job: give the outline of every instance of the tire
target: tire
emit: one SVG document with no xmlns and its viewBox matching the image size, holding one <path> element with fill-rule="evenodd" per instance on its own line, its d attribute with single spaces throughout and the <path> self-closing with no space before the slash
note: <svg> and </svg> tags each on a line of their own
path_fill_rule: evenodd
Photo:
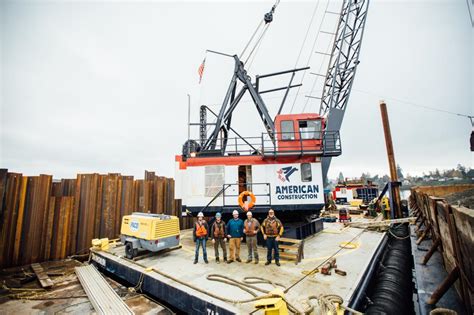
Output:
<svg viewBox="0 0 474 315">
<path fill-rule="evenodd" d="M 128 259 L 132 259 L 137 256 L 138 252 L 138 249 L 134 249 L 132 243 L 128 242 L 127 242 L 125 246 L 125 252 L 126 256 Z"/>
</svg>

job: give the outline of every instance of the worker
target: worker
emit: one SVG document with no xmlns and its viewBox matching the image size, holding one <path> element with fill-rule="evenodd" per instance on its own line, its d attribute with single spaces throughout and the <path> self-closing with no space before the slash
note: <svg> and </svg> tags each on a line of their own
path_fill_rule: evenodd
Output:
<svg viewBox="0 0 474 315">
<path fill-rule="evenodd" d="M 206 243 L 208 236 L 208 230 L 209 230 L 207 222 L 204 220 L 204 216 L 202 212 L 198 212 L 198 219 L 195 224 L 193 232 L 194 241 L 196 242 L 195 253 L 195 258 L 194 263 L 195 265 L 198 261 L 199 251 L 199 247 L 202 246 L 203 252 L 203 258 L 205 263 L 207 264 L 208 262 L 207 258 Z"/>
<path fill-rule="evenodd" d="M 274 252 L 275 265 L 280 266 L 279 259 L 279 253 L 278 242 L 280 238 L 283 233 L 283 226 L 280 220 L 275 217 L 274 209 L 270 209 L 267 217 L 263 222 L 261 228 L 262 233 L 266 241 L 267 253 L 267 261 L 265 265 L 271 264 L 272 256 L 272 249 Z"/>
<path fill-rule="evenodd" d="M 248 251 L 248 258 L 246 264 L 252 262 L 252 258 L 256 259 L 255 260 L 255 264 L 258 264 L 259 260 L 257 246 L 257 235 L 260 228 L 260 224 L 259 224 L 258 220 L 252 217 L 252 212 L 248 210 L 247 214 L 247 218 L 244 223 L 244 233 L 246 236 L 246 240 Z"/>
<path fill-rule="evenodd" d="M 229 245 L 230 255 L 229 259 L 226 263 L 232 263 L 235 259 L 237 262 L 241 262 L 240 255 L 240 245 L 243 238 L 243 230 L 244 226 L 243 222 L 239 217 L 239 213 L 236 209 L 233 212 L 233 219 L 229 220 L 227 224 L 227 232 L 229 240 Z"/>
<path fill-rule="evenodd" d="M 221 246 L 223 253 L 223 258 L 224 262 L 227 262 L 227 256 L 226 245 L 225 243 L 227 239 L 226 236 L 226 227 L 225 223 L 221 218 L 221 213 L 217 212 L 215 216 L 215 221 L 213 224 L 211 228 L 211 232 L 212 242 L 214 245 L 215 255 L 216 259 L 216 263 L 220 263 L 219 254 L 219 246 Z"/>
</svg>

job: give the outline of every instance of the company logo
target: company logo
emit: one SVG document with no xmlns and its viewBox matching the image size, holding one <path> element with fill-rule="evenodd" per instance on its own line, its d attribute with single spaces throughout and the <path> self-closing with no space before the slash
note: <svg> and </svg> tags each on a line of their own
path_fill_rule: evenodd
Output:
<svg viewBox="0 0 474 315">
<path fill-rule="evenodd" d="M 130 230 L 134 232 L 138 231 L 139 229 L 139 221 L 134 220 L 130 222 Z"/>
<path fill-rule="evenodd" d="M 291 167 L 285 167 L 278 170 L 277 171 L 278 178 L 281 182 L 285 182 L 286 181 L 290 182 L 289 176 L 290 177 L 295 171 L 299 171 L 298 170 L 296 167 L 289 166 Z"/>
</svg>

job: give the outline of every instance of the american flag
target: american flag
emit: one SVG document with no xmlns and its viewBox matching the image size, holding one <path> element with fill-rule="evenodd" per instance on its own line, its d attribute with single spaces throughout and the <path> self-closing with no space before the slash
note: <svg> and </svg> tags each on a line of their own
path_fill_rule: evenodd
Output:
<svg viewBox="0 0 474 315">
<path fill-rule="evenodd" d="M 199 82 L 200 84 L 201 82 L 204 70 L 205 64 L 205 58 L 204 58 L 201 64 L 198 69 L 199 79 L 200 77 Z"/>
</svg>

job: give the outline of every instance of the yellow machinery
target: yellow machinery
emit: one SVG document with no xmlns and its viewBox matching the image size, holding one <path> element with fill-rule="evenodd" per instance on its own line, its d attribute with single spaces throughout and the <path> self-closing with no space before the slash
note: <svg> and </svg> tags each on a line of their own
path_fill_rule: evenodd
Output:
<svg viewBox="0 0 474 315">
<path fill-rule="evenodd" d="M 169 215 L 159 214 L 141 213 L 135 212 L 130 215 L 124 216 L 122 219 L 121 234 L 120 239 L 125 245 L 125 250 L 127 258 L 132 258 L 138 255 L 138 249 L 145 249 L 154 252 L 178 246 L 180 241 L 180 234 L 179 221 L 178 217 Z"/>
<path fill-rule="evenodd" d="M 359 206 L 363 205 L 363 200 L 361 199 L 354 199 L 350 201 L 350 206 L 355 207 L 361 207 Z"/>
<path fill-rule="evenodd" d="M 264 315 L 285 315 L 289 314 L 288 312 L 287 305 L 283 298 L 284 296 L 283 291 L 279 289 L 274 290 L 269 293 L 275 295 L 275 297 L 268 298 L 257 300 L 254 305 L 256 309 L 264 311 Z"/>
</svg>

